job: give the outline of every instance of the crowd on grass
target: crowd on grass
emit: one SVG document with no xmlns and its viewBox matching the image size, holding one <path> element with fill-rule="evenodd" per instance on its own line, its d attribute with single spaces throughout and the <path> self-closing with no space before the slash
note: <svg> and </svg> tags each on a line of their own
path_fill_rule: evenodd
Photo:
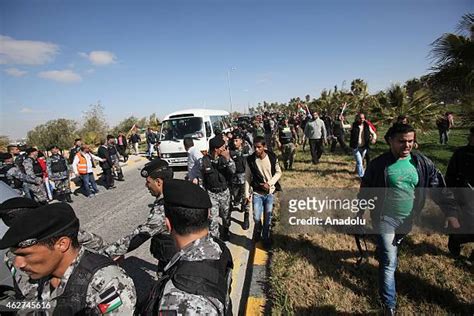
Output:
<svg viewBox="0 0 474 316">
<path fill-rule="evenodd" d="M 336 152 L 338 144 L 342 154 L 353 156 L 355 163 L 355 177 L 360 182 L 361 192 L 358 197 L 363 198 L 364 188 L 391 188 L 377 202 L 371 213 L 372 225 L 377 228 L 377 257 L 379 261 L 379 294 L 384 314 L 394 315 L 396 307 L 395 273 L 397 266 L 398 248 L 424 206 L 427 190 L 416 191 L 421 188 L 463 188 L 472 194 L 463 194 L 447 189 L 432 197 L 444 213 L 447 225 L 451 228 L 448 247 L 453 256 L 460 257 L 462 244 L 473 242 L 474 211 L 472 197 L 474 181 L 474 128 L 471 128 L 467 145 L 456 150 L 451 158 L 445 175 L 441 174 L 431 160 L 417 150 L 416 130 L 411 126 L 409 117 L 400 115 L 382 138 L 389 146 L 389 151 L 377 157 L 372 157 L 370 147 L 381 139 L 375 126 L 364 113 L 357 113 L 352 124 L 346 121 L 345 104 L 333 115 L 311 110 L 301 104 L 296 112 L 288 114 L 266 112 L 258 115 L 238 117 L 229 129 L 217 132 L 209 141 L 209 149 L 202 151 L 195 148 L 193 138 L 185 137 L 181 140 L 187 153 L 187 165 L 186 184 L 172 185 L 168 187 L 196 192 L 203 200 L 188 200 L 175 191 L 166 190 L 166 185 L 173 177 L 173 170 L 165 159 L 160 158 L 160 133 L 148 128 L 143 138 L 147 145 L 144 155 L 150 160 L 141 171 L 149 191 L 156 199 L 146 222 L 141 224 L 130 234 L 111 244 L 101 247 L 98 251 L 114 260 L 119 260 L 152 237 L 152 253 L 159 261 L 158 274 L 167 278 L 165 285 L 171 276 L 169 266 L 176 260 L 186 258 L 184 240 L 193 241 L 199 240 L 211 248 L 202 249 L 199 243 L 195 245 L 204 255 L 226 265 L 216 273 L 222 278 L 212 285 L 221 287 L 214 292 L 208 289 L 193 292 L 172 282 L 184 294 L 179 296 L 189 310 L 221 312 L 228 309 L 229 271 L 231 264 L 226 246 L 219 241 L 232 241 L 230 234 L 232 211 L 243 212 L 242 229 L 249 230 L 252 213 L 256 241 L 261 240 L 265 248 L 272 248 L 271 227 L 275 193 L 282 190 L 279 182 L 284 170 L 294 170 L 296 147 L 309 148 L 312 164 L 318 166 L 325 151 Z M 107 135 L 94 150 L 80 139 L 76 139 L 73 147 L 66 154 L 56 145 L 43 152 L 33 147 L 8 146 L 8 152 L 0 152 L 0 178 L 21 196 L 37 203 L 37 207 L 47 207 L 53 199 L 72 204 L 70 180 L 78 181 L 85 196 L 92 199 L 99 192 L 94 171 L 97 162 L 101 169 L 100 183 L 109 191 L 115 188 L 115 180 L 124 181 L 121 163 L 126 162 L 130 154 L 138 155 L 142 136 L 135 130 L 128 134 Z M 441 144 L 447 144 L 449 131 L 453 126 L 453 114 L 448 112 L 437 121 Z M 185 209 L 207 209 L 205 224 L 194 222 L 193 211 L 183 214 Z M 158 293 L 159 306 L 167 306 L 166 297 Z M 195 273 L 209 273 L 207 263 Z M 168 232 L 173 226 L 177 228 L 171 239 Z M 167 207 L 182 215 L 168 214 Z M 199 231 L 199 238 L 193 238 L 195 231 Z M 186 229 L 186 220 L 193 229 Z M 200 281 L 206 275 L 196 275 Z M 184 221 L 177 224 L 177 217 Z M 472 263 L 472 253 L 468 261 Z"/>
</svg>

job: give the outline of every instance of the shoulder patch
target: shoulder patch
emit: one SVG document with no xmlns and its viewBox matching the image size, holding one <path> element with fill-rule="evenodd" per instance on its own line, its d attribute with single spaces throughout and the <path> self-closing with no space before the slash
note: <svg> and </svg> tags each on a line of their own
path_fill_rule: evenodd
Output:
<svg viewBox="0 0 474 316">
<path fill-rule="evenodd" d="M 109 313 L 116 309 L 122 305 L 122 301 L 119 295 L 114 286 L 112 286 L 99 295 L 99 297 L 101 300 L 99 304 L 97 306 L 102 315 Z"/>
</svg>

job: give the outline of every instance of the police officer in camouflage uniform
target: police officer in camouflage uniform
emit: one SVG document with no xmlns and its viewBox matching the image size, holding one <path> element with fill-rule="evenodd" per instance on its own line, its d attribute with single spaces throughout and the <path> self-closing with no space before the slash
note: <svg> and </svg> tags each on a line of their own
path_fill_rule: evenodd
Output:
<svg viewBox="0 0 474 316">
<path fill-rule="evenodd" d="M 121 166 L 120 165 L 120 154 L 116 146 L 115 139 L 116 138 L 112 135 L 108 135 L 107 138 L 107 145 L 110 158 L 113 164 L 113 169 L 115 172 L 118 178 L 116 179 L 119 181 L 124 181 L 124 177 Z"/>
<path fill-rule="evenodd" d="M 30 276 L 21 270 L 15 270 L 13 263 L 14 256 L 11 251 L 7 251 L 4 257 L 4 261 L 9 271 L 12 271 L 13 282 L 18 295 L 23 296 L 27 299 L 33 299 L 35 298 L 34 294 L 36 293 L 34 289 L 38 287 L 38 281 L 30 279 Z M 36 201 L 23 197 L 16 197 L 7 200 L 0 204 L 0 217 L 7 227 L 11 225 L 15 217 L 23 213 L 25 209 L 29 209 L 36 208 L 40 206 Z M 84 247 L 90 250 L 98 252 L 102 250 L 103 246 L 103 241 L 101 237 L 90 232 L 79 229 L 78 236 L 78 242 Z M 0 300 L 0 305 L 3 303 Z"/>
<path fill-rule="evenodd" d="M 204 188 L 207 190 L 212 203 L 212 207 L 210 213 L 210 228 L 211 234 L 215 237 L 219 237 L 219 230 L 218 217 L 222 217 L 223 233 L 222 240 L 228 240 L 229 236 L 229 228 L 231 224 L 230 199 L 230 192 L 228 187 L 228 183 L 235 172 L 235 164 L 232 160 L 228 149 L 222 136 L 219 135 L 209 140 L 209 154 L 202 157 L 202 172 Z"/>
<path fill-rule="evenodd" d="M 23 162 L 23 171 L 27 177 L 25 180 L 26 188 L 37 202 L 45 204 L 47 201 L 47 197 L 46 190 L 44 185 L 43 176 L 43 172 L 37 160 L 38 154 L 38 150 L 35 148 L 29 148 L 25 150 L 27 155 Z"/>
<path fill-rule="evenodd" d="M 200 187 L 188 181 L 172 179 L 164 182 L 164 197 L 166 220 L 166 224 L 180 250 L 172 259 L 165 269 L 164 276 L 158 281 L 142 314 L 149 315 L 232 315 L 230 292 L 233 263 L 231 253 L 224 243 L 217 238 L 210 236 L 208 226 L 208 210 L 212 205 L 208 194 Z"/>
<path fill-rule="evenodd" d="M 13 254 L 13 263 L 12 272 L 19 270 L 28 274 L 31 280 L 36 280 L 37 285 L 30 288 L 28 293 L 17 292 L 17 298 L 30 301 L 33 297 L 42 307 L 47 307 L 48 315 L 74 315 L 78 314 L 97 315 L 132 315 L 135 309 L 136 297 L 133 282 L 120 267 L 107 257 L 92 252 L 81 246 L 78 241 L 79 222 L 72 208 L 67 203 L 54 203 L 36 208 L 25 209 L 14 218 L 9 229 L 0 242 L 0 249 L 10 248 Z M 21 313 L 40 312 L 32 303 L 33 310 L 22 310 Z"/>
<path fill-rule="evenodd" d="M 278 129 L 278 136 L 279 146 L 282 153 L 282 158 L 284 165 L 285 170 L 293 169 L 293 163 L 296 150 L 295 140 L 297 135 L 294 127 L 289 125 L 289 120 L 285 116 L 282 121 Z"/>
<path fill-rule="evenodd" d="M 4 182 L 16 191 L 19 195 L 23 195 L 23 182 L 26 178 L 25 174 L 21 172 L 17 165 L 14 164 L 12 155 L 8 153 L 0 153 L 0 160 L 1 164 L 0 169 L 0 181 Z"/>
<path fill-rule="evenodd" d="M 238 131 L 235 131 L 233 138 L 233 148 L 230 152 L 231 157 L 235 164 L 236 170 L 232 177 L 231 185 L 232 197 L 232 209 L 237 208 L 239 211 L 244 212 L 244 221 L 241 227 L 246 231 L 249 227 L 249 204 L 245 202 L 244 196 L 245 184 L 245 175 L 246 159 L 252 152 L 250 145 L 243 139 L 243 135 Z"/>
<path fill-rule="evenodd" d="M 62 201 L 66 200 L 67 202 L 72 203 L 69 175 L 68 165 L 66 160 L 62 154 L 60 154 L 60 150 L 58 146 L 53 146 L 51 149 L 52 154 L 47 160 L 47 168 L 48 172 L 49 180 L 54 182 L 55 189 L 56 195 L 58 200 Z"/>
<path fill-rule="evenodd" d="M 165 224 L 165 218 L 163 192 L 163 181 L 169 179 L 173 179 L 173 171 L 165 160 L 157 158 L 145 165 L 141 172 L 142 177 L 146 178 L 146 186 L 152 196 L 156 197 L 155 201 L 146 222 L 140 225 L 130 234 L 107 246 L 104 251 L 110 257 L 115 258 L 123 255 L 137 248 L 151 238 L 152 238 L 150 250 L 154 257 L 159 260 L 158 268 L 158 272 L 162 272 L 164 268 L 171 258 L 177 251 L 173 241 L 170 236 Z"/>
</svg>

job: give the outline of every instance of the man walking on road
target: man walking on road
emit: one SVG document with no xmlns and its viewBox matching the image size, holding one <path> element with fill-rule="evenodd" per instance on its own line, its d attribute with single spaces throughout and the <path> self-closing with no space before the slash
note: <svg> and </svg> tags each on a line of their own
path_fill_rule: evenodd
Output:
<svg viewBox="0 0 474 316">
<path fill-rule="evenodd" d="M 209 142 L 209 154 L 202 158 L 202 172 L 204 188 L 207 190 L 212 203 L 212 207 L 210 211 L 210 231 L 213 237 L 219 237 L 219 228 L 218 217 L 222 217 L 223 233 L 222 240 L 228 240 L 229 236 L 229 228 L 231 224 L 230 199 L 230 193 L 228 184 L 232 176 L 235 172 L 235 164 L 231 157 L 228 149 L 221 135 L 213 137 Z"/>
<path fill-rule="evenodd" d="M 96 184 L 95 179 L 93 172 L 93 160 L 102 162 L 106 160 L 96 156 L 91 153 L 89 145 L 84 144 L 74 158 L 72 166 L 75 174 L 81 178 L 82 182 L 82 187 L 86 197 L 94 197 L 99 191 Z"/>
<path fill-rule="evenodd" d="M 320 158 L 323 152 L 323 145 L 326 141 L 327 134 L 324 121 L 319 118 L 318 112 L 314 112 L 313 117 L 306 125 L 304 130 L 305 140 L 309 140 L 310 150 L 311 151 L 312 163 L 315 164 L 319 163 Z"/>
<path fill-rule="evenodd" d="M 282 172 L 278 162 L 277 157 L 273 152 L 266 150 L 266 144 L 264 138 L 258 136 L 254 141 L 254 153 L 247 158 L 245 189 L 245 197 L 248 204 L 252 200 L 255 225 L 255 229 L 257 233 L 257 238 L 260 238 L 260 234 L 266 246 L 270 244 L 270 230 L 274 198 L 274 192 L 282 190 L 277 180 L 281 178 Z M 250 199 L 250 187 L 253 191 L 253 195 Z M 261 220 L 263 212 L 263 226 Z"/>
<path fill-rule="evenodd" d="M 194 143 L 193 139 L 189 137 L 185 137 L 183 141 L 184 147 L 187 152 L 187 171 L 188 171 L 187 175 L 187 179 L 195 184 L 202 185 L 202 181 L 201 166 L 203 154 L 195 146 L 194 148 Z"/>
<path fill-rule="evenodd" d="M 147 148 L 147 157 L 150 161 L 151 160 L 153 159 L 154 147 L 157 141 L 157 136 L 155 132 L 149 127 L 146 134 Z"/>
<path fill-rule="evenodd" d="M 107 140 L 102 140 L 102 145 L 99 147 L 98 152 L 98 156 L 103 159 L 102 160 L 100 164 L 100 166 L 102 169 L 105 183 L 105 187 L 107 190 L 116 188 L 115 187 L 115 183 L 113 174 L 112 169 L 114 165 L 114 163 L 111 158 L 109 148 L 109 141 Z"/>
<path fill-rule="evenodd" d="M 139 144 L 141 141 L 140 135 L 135 131 L 133 133 L 130 138 L 130 142 L 132 143 L 132 146 L 134 150 L 134 154 L 137 155 L 139 155 L 139 147 L 138 149 Z"/>
</svg>

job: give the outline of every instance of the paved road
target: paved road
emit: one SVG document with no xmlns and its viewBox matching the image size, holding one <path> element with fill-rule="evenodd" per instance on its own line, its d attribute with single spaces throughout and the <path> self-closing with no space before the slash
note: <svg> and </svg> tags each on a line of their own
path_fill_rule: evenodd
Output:
<svg viewBox="0 0 474 316">
<path fill-rule="evenodd" d="M 99 186 L 100 193 L 94 198 L 87 198 L 80 194 L 73 197 L 74 201 L 72 205 L 81 222 L 82 228 L 102 236 L 105 243 L 112 242 L 129 233 L 138 225 L 145 221 L 149 212 L 149 205 L 153 203 L 154 199 L 145 187 L 145 180 L 140 176 L 139 171 L 146 161 L 131 157 L 128 166 L 124 168 L 125 182 L 116 182 L 117 189 L 107 191 L 104 187 Z M 234 219 L 231 228 L 231 242 L 227 243 L 232 253 L 234 260 L 234 267 L 232 293 L 234 312 L 237 316 L 249 253 L 249 249 L 253 246 L 250 237 L 253 227 L 248 231 L 243 231 L 240 226 L 243 217 L 241 213 L 233 212 Z M 133 279 L 135 283 L 139 300 L 146 298 L 156 277 L 156 261 L 149 252 L 150 240 L 140 247 L 127 255 L 122 265 Z M 184 178 L 184 172 L 175 172 L 175 178 Z"/>
</svg>

